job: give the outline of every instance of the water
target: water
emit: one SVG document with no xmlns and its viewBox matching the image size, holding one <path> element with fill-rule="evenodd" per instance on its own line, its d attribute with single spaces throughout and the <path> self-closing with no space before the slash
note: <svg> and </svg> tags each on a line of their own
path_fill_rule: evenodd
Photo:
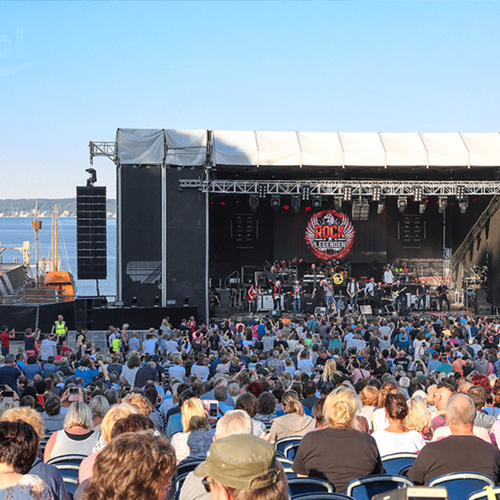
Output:
<svg viewBox="0 0 500 500">
<path fill-rule="evenodd" d="M 61 269 L 70 271 L 76 279 L 77 295 L 96 295 L 96 289 L 95 280 L 77 280 L 76 218 L 58 218 L 59 232 L 59 256 L 61 264 Z M 31 226 L 31 218 L 12 218 L 0 217 L 0 246 L 5 247 L 17 246 L 21 248 L 24 241 L 30 241 L 30 263 L 35 266 L 35 234 Z M 116 295 L 116 219 L 110 217 L 107 221 L 107 279 L 98 281 L 101 295 Z M 39 218 L 42 222 L 42 228 L 39 233 L 40 238 L 39 251 L 39 258 L 49 257 L 51 244 L 51 218 Z M 0 256 L 4 263 L 11 262 L 13 258 L 18 257 L 21 264 L 22 254 L 14 250 L 7 250 Z"/>
</svg>

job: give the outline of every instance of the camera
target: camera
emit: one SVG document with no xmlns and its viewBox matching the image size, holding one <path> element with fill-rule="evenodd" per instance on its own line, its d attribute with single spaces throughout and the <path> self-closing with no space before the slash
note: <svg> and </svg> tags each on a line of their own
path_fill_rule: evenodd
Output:
<svg viewBox="0 0 500 500">
<path fill-rule="evenodd" d="M 70 387 L 69 390 L 69 394 L 79 394 L 79 388 L 77 387 Z"/>
</svg>

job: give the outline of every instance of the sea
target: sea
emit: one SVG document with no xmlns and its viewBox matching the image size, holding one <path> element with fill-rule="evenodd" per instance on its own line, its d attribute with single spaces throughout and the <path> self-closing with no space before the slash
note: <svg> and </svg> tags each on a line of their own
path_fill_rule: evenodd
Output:
<svg viewBox="0 0 500 500">
<path fill-rule="evenodd" d="M 76 228 L 76 218 L 58 218 L 59 253 L 60 269 L 70 271 L 75 278 L 77 287 L 77 296 L 91 296 L 97 293 L 95 280 L 79 280 L 77 276 L 77 251 Z M 18 218 L 0 217 L 0 247 L 22 247 L 24 241 L 28 241 L 30 245 L 30 264 L 35 265 L 36 248 L 35 243 L 35 233 L 32 227 L 32 218 Z M 100 294 L 113 298 L 116 296 L 116 218 L 107 218 L 107 280 L 99 280 L 99 288 Z M 51 248 L 51 218 L 39 218 L 42 222 L 42 228 L 39 233 L 39 258 L 49 257 Z M 15 250 L 7 250 L 0 254 L 0 261 L 6 263 L 13 262 L 13 259 L 18 258 L 20 263 L 22 262 L 22 254 Z"/>
</svg>

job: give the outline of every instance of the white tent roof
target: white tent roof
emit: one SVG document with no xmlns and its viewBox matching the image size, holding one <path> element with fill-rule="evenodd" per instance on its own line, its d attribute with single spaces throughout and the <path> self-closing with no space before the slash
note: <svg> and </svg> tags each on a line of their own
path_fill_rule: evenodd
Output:
<svg viewBox="0 0 500 500">
<path fill-rule="evenodd" d="M 249 166 L 386 167 L 422 166 L 437 167 L 500 167 L 500 133 L 415 133 L 285 132 L 148 129 L 118 129 L 116 142 L 119 162 L 123 164 L 145 165 L 162 164 L 189 166 L 202 166 L 208 163 L 223 166 Z M 208 150 L 211 157 L 207 161 Z"/>
</svg>

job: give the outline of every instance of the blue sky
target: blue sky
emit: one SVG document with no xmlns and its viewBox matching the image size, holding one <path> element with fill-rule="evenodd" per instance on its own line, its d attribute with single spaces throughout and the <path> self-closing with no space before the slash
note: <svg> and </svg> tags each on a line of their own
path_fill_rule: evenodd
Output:
<svg viewBox="0 0 500 500">
<path fill-rule="evenodd" d="M 114 140 L 116 128 L 201 128 L 239 130 L 368 131 L 486 132 L 499 131 L 500 101 L 500 2 L 462 1 L 413 2 L 400 0 L 391 2 L 363 1 L 288 1 L 82 2 L 0 2 L 0 163 L 3 198 L 71 197 L 87 177 L 89 140 Z M 110 198 L 115 196 L 114 165 L 106 159 L 96 161 L 99 183 L 107 185 Z"/>
</svg>

